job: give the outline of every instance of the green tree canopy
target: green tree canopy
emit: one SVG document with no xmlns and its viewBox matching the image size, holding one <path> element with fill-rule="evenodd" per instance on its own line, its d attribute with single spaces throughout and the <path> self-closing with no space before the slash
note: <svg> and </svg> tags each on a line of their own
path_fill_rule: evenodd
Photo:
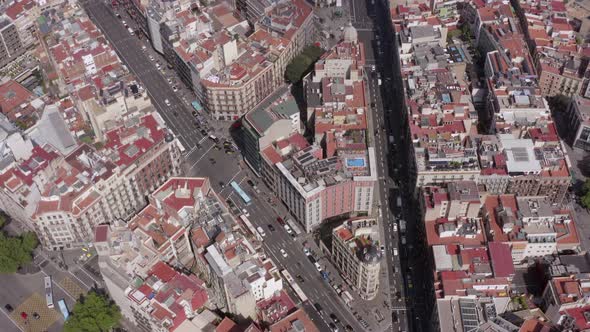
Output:
<svg viewBox="0 0 590 332">
<path fill-rule="evenodd" d="M 77 302 L 69 318 L 64 325 L 63 332 L 106 332 L 117 326 L 122 316 L 118 307 L 106 297 L 93 291 L 91 291 Z"/>
<path fill-rule="evenodd" d="M 32 252 L 38 246 L 38 241 L 34 233 L 30 232 L 27 232 L 18 237 L 10 237 L 3 233 L 0 233 L 0 273 L 15 273 L 19 267 L 32 261 Z"/>
<path fill-rule="evenodd" d="M 588 209 L 590 208 L 590 179 L 587 179 L 582 188 L 582 196 L 580 197 L 580 201 L 581 205 Z"/>
<path fill-rule="evenodd" d="M 298 83 L 303 77 L 306 74 L 311 70 L 313 65 L 319 58 L 323 53 L 323 49 L 314 45 L 312 45 L 307 47 L 298 55 L 290 62 L 285 71 L 285 76 L 286 80 L 292 83 Z"/>
</svg>

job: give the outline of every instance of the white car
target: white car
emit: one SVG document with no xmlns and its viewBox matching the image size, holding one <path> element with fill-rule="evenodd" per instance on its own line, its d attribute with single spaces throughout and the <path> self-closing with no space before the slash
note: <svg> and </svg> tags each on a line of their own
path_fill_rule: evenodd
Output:
<svg viewBox="0 0 590 332">
<path fill-rule="evenodd" d="M 281 255 L 285 258 L 289 257 L 288 256 L 287 252 L 283 249 L 280 249 L 280 251 Z"/>
<path fill-rule="evenodd" d="M 164 99 L 166 100 L 164 101 L 167 106 L 170 106 L 171 105 L 169 100 L 168 99 Z"/>
<path fill-rule="evenodd" d="M 314 263 L 314 264 L 317 270 L 320 272 L 322 271 L 322 269 L 319 263 L 317 262 Z"/>
<path fill-rule="evenodd" d="M 284 228 L 287 232 L 288 234 L 292 234 L 292 230 L 289 225 L 286 224 L 285 223 Z"/>
<path fill-rule="evenodd" d="M 394 256 L 398 256 L 398 249 L 396 248 L 394 248 L 393 251 Z"/>
<path fill-rule="evenodd" d="M 144 53 L 147 49 L 148 48 L 144 45 L 143 47 L 142 45 L 142 51 L 144 51 Z"/>
<path fill-rule="evenodd" d="M 172 84 L 172 82 L 171 78 L 168 78 L 167 81 L 169 84 Z"/>
<path fill-rule="evenodd" d="M 242 211 L 245 216 L 248 217 L 250 216 L 249 212 L 245 209 L 242 210 Z M 215 137 L 213 135 L 209 135 L 211 136 Z"/>
<path fill-rule="evenodd" d="M 124 21 L 123 19 L 122 22 L 125 26 L 126 22 L 125 19 Z"/>
<path fill-rule="evenodd" d="M 311 251 L 309 250 L 310 249 L 305 247 L 304 249 L 304 253 L 306 256 L 310 256 L 311 255 Z"/>
<path fill-rule="evenodd" d="M 373 72 L 374 71 L 376 70 L 376 66 L 374 65 L 373 64 L 371 68 Z"/>
<path fill-rule="evenodd" d="M 154 58 L 151 54 L 149 57 L 150 61 L 154 61 Z"/>
<path fill-rule="evenodd" d="M 178 88 L 175 86 L 173 86 L 173 91 L 176 92 L 178 91 Z"/>
<path fill-rule="evenodd" d="M 156 68 L 159 69 L 160 69 L 160 64 L 156 63 Z"/>
</svg>

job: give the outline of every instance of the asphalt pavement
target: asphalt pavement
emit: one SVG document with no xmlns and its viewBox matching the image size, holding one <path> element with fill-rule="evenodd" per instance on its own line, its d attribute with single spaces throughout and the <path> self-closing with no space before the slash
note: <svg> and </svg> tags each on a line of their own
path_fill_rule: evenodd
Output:
<svg viewBox="0 0 590 332">
<path fill-rule="evenodd" d="M 167 125 L 174 133 L 185 149 L 191 149 L 204 137 L 194 125 L 195 119 L 188 107 L 174 91 L 163 75 L 161 70 L 157 69 L 155 63 L 151 61 L 142 49 L 143 45 L 135 35 L 131 35 L 122 23 L 102 1 L 83 1 L 82 5 L 95 23 L 107 38 L 119 56 L 132 73 L 138 78 L 147 91 L 155 108 L 165 121 Z M 168 100 L 168 104 L 164 101 Z"/>
</svg>

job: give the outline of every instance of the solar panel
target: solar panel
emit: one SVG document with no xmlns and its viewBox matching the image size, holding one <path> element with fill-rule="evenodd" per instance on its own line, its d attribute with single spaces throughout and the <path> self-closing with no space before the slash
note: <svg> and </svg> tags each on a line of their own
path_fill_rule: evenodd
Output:
<svg viewBox="0 0 590 332">
<path fill-rule="evenodd" d="M 528 153 L 526 148 L 522 147 L 514 147 L 516 148 L 512 148 L 512 153 L 515 161 L 520 162 L 525 162 L 529 161 L 529 158 Z"/>
</svg>

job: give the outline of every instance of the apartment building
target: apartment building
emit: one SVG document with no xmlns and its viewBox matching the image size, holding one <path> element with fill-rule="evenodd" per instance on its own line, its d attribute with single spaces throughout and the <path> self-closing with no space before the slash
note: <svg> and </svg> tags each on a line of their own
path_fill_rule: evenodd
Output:
<svg viewBox="0 0 590 332">
<path fill-rule="evenodd" d="M 262 166 L 262 162 L 260 152 L 276 141 L 283 140 L 296 133 L 303 134 L 302 125 L 300 118 L 300 110 L 294 98 L 287 92 L 276 99 L 267 107 L 259 107 L 247 113 L 243 118 L 241 124 L 241 138 L 237 143 L 245 160 L 253 171 L 260 174 Z"/>
<path fill-rule="evenodd" d="M 570 135 L 573 142 L 573 147 L 581 149 L 586 151 L 590 151 L 590 100 L 579 96 L 574 96 L 571 101 L 566 112 L 566 116 L 568 127 L 571 128 Z"/>
<path fill-rule="evenodd" d="M 572 55 L 568 53 L 556 51 L 552 49 L 541 51 L 537 49 L 537 69 L 539 73 L 539 86 L 541 89 L 542 95 L 550 97 L 558 95 L 572 96 L 584 94 L 583 88 L 586 75 L 587 65 L 579 54 L 575 53 Z"/>
<path fill-rule="evenodd" d="M 344 278 L 360 296 L 363 300 L 371 300 L 376 296 L 379 290 L 379 275 L 382 255 L 378 242 L 378 228 L 376 220 L 360 218 L 346 220 L 342 225 L 337 227 L 332 230 L 332 246 L 331 250 L 332 260 L 339 271 Z"/>
<path fill-rule="evenodd" d="M 527 259 L 551 255 L 564 250 L 577 250 L 580 242 L 574 221 L 570 212 L 553 206 L 547 197 L 520 197 L 512 195 L 491 195 L 486 198 L 484 207 L 491 235 L 490 241 L 501 242 L 510 245 L 513 264 L 521 264 L 526 263 Z"/>
<path fill-rule="evenodd" d="M 480 161 L 481 171 L 478 182 L 489 194 L 515 194 L 519 196 L 548 196 L 551 202 L 559 205 L 563 200 L 571 182 L 568 161 L 565 150 L 553 124 L 549 123 L 546 129 L 535 128 L 525 128 L 511 133 L 501 134 L 494 136 L 483 136 L 478 139 L 478 153 Z M 533 138 L 522 138 L 524 134 Z"/>
<path fill-rule="evenodd" d="M 578 276 L 556 277 L 549 281 L 543 290 L 541 308 L 546 316 L 553 322 L 558 322 L 563 314 L 569 310 L 588 306 L 588 299 L 586 295 L 589 291 L 588 287 L 590 286 L 588 276 L 584 274 Z"/>
<path fill-rule="evenodd" d="M 26 0 L 24 1 L 17 1 L 8 6 L 5 11 L 5 15 L 9 17 L 14 24 L 18 31 L 22 46 L 26 49 L 30 48 L 38 44 L 37 33 L 37 24 L 36 20 L 39 16 L 41 11 L 39 6 L 35 0 Z"/>
<path fill-rule="evenodd" d="M 4 15 L 5 16 L 0 17 L 0 68 L 5 66 L 23 54 L 27 50 L 23 44 L 17 27 L 8 16 Z"/>
<path fill-rule="evenodd" d="M 98 151 L 85 144 L 65 157 L 65 162 L 56 169 L 49 181 L 40 188 L 42 196 L 32 217 L 38 235 L 43 245 L 53 250 L 66 247 L 80 246 L 90 241 L 93 227 L 101 223 L 107 223 L 115 219 L 127 220 L 147 204 L 147 195 L 173 175 L 178 174 L 180 153 L 174 140 L 170 138 L 155 118 L 158 114 L 151 114 L 135 120 L 134 126 L 124 126 L 108 133 L 109 139 L 103 150 Z"/>
<path fill-rule="evenodd" d="M 294 154 L 292 158 L 275 165 L 279 174 L 277 184 L 277 194 L 289 211 L 305 228 L 306 232 L 310 232 L 319 226 L 323 220 L 340 215 L 353 215 L 361 212 L 370 214 L 373 208 L 374 185 L 377 180 L 374 147 L 367 150 L 341 152 L 339 155 L 326 158 L 322 158 L 323 150 L 317 146 L 311 146 Z"/>
</svg>

